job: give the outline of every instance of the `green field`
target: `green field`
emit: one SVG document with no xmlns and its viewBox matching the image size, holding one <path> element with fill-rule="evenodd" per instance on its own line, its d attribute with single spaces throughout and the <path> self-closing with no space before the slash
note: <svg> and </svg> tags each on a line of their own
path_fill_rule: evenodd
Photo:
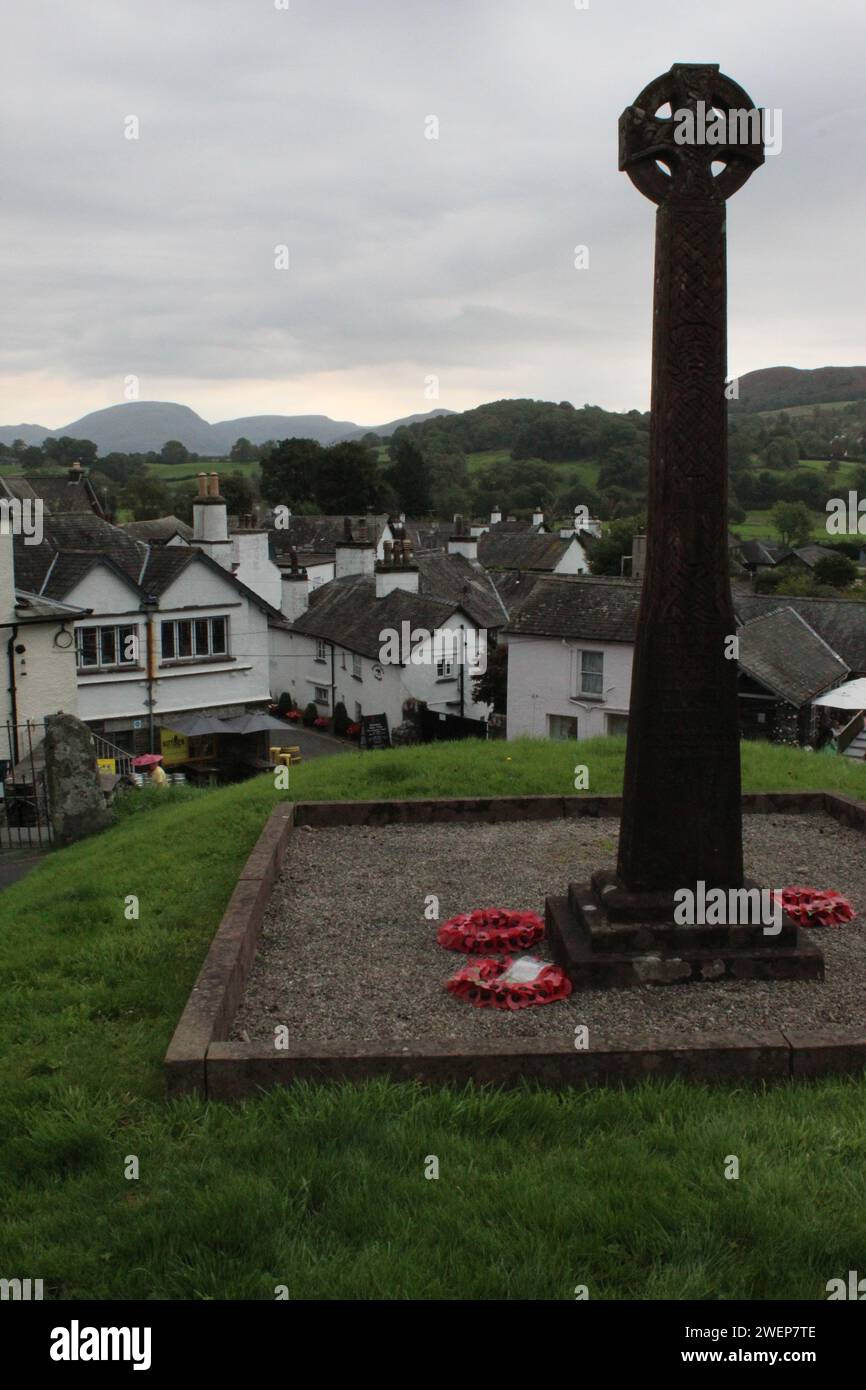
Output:
<svg viewBox="0 0 866 1390">
<path fill-rule="evenodd" d="M 258 478 L 260 469 L 258 461 L 243 463 L 237 463 L 224 459 L 203 459 L 195 462 L 176 465 L 157 463 L 148 464 L 146 471 L 150 476 L 157 477 L 170 484 L 189 482 L 191 490 L 195 490 L 198 473 L 215 471 L 221 474 L 237 473 L 250 478 Z"/>
<path fill-rule="evenodd" d="M 269 778 L 208 793 L 172 789 L 135 794 L 119 824 L 98 837 L 52 855 L 31 876 L 0 894 L 0 964 L 4 982 L 0 1066 L 0 1266 L 5 1276 L 44 1278 L 46 1299 L 273 1299 L 276 1285 L 287 1285 L 292 1299 L 573 1299 L 575 1284 L 587 1284 L 593 1299 L 824 1299 L 827 1279 L 863 1267 L 863 1217 L 866 1210 L 866 1081 L 852 1080 L 767 1090 L 659 1084 L 561 1095 L 541 1091 L 439 1090 L 383 1083 L 274 1092 L 240 1105 L 162 1099 L 161 1058 L 243 862 L 276 796 Z M 461 743 L 316 760 L 292 770 L 294 797 L 327 799 L 570 792 L 576 745 L 520 741 L 513 743 Z M 742 748 L 746 789 L 829 787 L 866 799 L 866 767 L 762 744 Z M 621 787 L 623 740 L 581 743 L 593 793 Z M 740 1156 L 740 1181 L 724 1181 L 725 1156 Z M 440 1180 L 424 1181 L 425 1158 L 440 1158 Z M 129 893 L 140 898 L 139 921 L 123 916 Z M 131 1155 L 139 1160 L 139 1178 L 125 1178 Z"/>
<path fill-rule="evenodd" d="M 743 540 L 759 539 L 779 542 L 778 533 L 773 523 L 771 510 L 767 510 L 754 510 L 747 512 L 746 522 L 731 522 L 729 529 Z M 813 512 L 812 540 L 817 543 L 825 542 L 829 539 L 826 527 L 826 513 Z"/>
</svg>

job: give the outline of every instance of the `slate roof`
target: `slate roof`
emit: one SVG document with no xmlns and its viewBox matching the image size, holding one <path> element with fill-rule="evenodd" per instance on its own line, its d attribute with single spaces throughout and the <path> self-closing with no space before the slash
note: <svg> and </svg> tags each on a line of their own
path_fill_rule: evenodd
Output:
<svg viewBox="0 0 866 1390">
<path fill-rule="evenodd" d="M 313 551 L 333 557 L 336 545 L 344 539 L 344 516 L 306 516 L 291 514 L 288 527 L 272 530 L 273 545 L 278 552 L 284 552 L 292 548 Z M 371 541 L 377 544 L 390 518 L 385 514 L 378 514 L 369 518 L 353 513 L 346 513 L 351 516 L 356 540 L 358 539 L 358 520 L 372 522 Z"/>
<path fill-rule="evenodd" d="M 497 591 L 498 595 L 508 614 L 509 620 L 513 619 L 519 609 L 534 592 L 537 585 L 547 577 L 530 571 L 508 570 L 490 571 L 490 577 Z"/>
<path fill-rule="evenodd" d="M 60 515 L 46 514 L 43 519 L 43 539 L 39 545 L 27 544 L 23 536 L 14 537 L 15 586 L 50 600 L 62 601 L 90 570 L 101 562 L 126 581 L 142 600 L 147 594 L 159 597 L 190 564 L 203 563 L 215 569 L 273 619 L 281 619 L 280 612 L 195 546 L 171 546 L 148 544 L 129 535 L 126 530 L 90 513 Z"/>
<path fill-rule="evenodd" d="M 746 540 L 739 543 L 739 550 L 743 561 L 746 565 L 757 566 L 772 566 L 791 554 L 790 548 L 779 543 L 759 540 Z"/>
<path fill-rule="evenodd" d="M 739 667 L 748 675 L 797 708 L 807 703 L 848 676 L 849 668 L 844 662 L 792 607 L 784 607 L 751 620 L 739 630 Z"/>
<path fill-rule="evenodd" d="M 508 615 L 491 578 L 480 565 L 475 565 L 463 555 L 452 555 L 442 552 L 428 552 L 414 555 L 419 571 L 419 593 L 459 605 L 478 626 L 488 629 L 500 628 L 506 622 Z"/>
<path fill-rule="evenodd" d="M 485 568 L 530 570 L 552 572 L 562 559 L 572 542 L 571 538 L 563 539 L 557 535 L 528 532 L 521 534 L 497 534 L 498 528 L 481 535 L 478 539 L 478 559 Z"/>
<path fill-rule="evenodd" d="M 837 554 L 833 549 L 816 544 L 810 544 L 805 546 L 795 548 L 782 557 L 777 563 L 783 563 L 795 557 L 812 570 L 820 559 Z"/>
<path fill-rule="evenodd" d="M 538 528 L 533 526 L 529 519 L 522 519 L 508 518 L 496 523 L 489 524 L 487 534 L 496 537 L 508 535 L 525 535 L 538 533 Z"/>
<path fill-rule="evenodd" d="M 538 580 L 528 598 L 519 606 L 506 627 L 505 633 L 558 638 L 567 637 L 589 640 L 632 643 L 635 638 L 641 590 L 640 582 L 616 578 L 584 576 L 552 577 Z"/>
<path fill-rule="evenodd" d="M 317 552 L 303 549 L 297 551 L 299 568 L 325 564 L 335 565 L 335 552 Z M 282 569 L 291 569 L 291 558 L 289 550 L 281 550 L 276 555 L 273 562 Z"/>
<path fill-rule="evenodd" d="M 453 521 L 444 521 L 428 522 L 407 520 L 404 524 L 406 538 L 411 542 L 413 549 L 416 554 L 427 552 L 443 551 L 447 549 L 447 541 L 454 532 L 454 526 Z"/>
<path fill-rule="evenodd" d="M 7 477 L 0 480 L 0 494 L 21 500 L 41 498 L 45 508 L 53 515 L 64 513 L 93 513 L 102 517 L 102 508 L 97 495 L 88 479 L 83 476 L 76 482 L 70 482 L 66 476 L 50 475 L 43 477 L 36 475 Z"/>
<path fill-rule="evenodd" d="M 373 577 L 352 575 L 323 586 L 312 595 L 309 609 L 293 623 L 291 630 L 320 638 L 378 661 L 383 639 L 379 636 L 384 629 L 392 628 L 399 634 L 403 620 L 431 632 L 442 626 L 455 610 L 456 604 L 397 589 L 379 601 L 375 597 L 375 581 Z"/>
<path fill-rule="evenodd" d="M 172 515 L 160 518 L 123 523 L 121 528 L 134 538 L 156 544 L 166 544 L 177 534 L 185 540 L 191 541 L 194 533 L 191 526 Z"/>
<path fill-rule="evenodd" d="M 856 599 L 808 598 L 733 593 L 734 607 L 739 622 L 747 623 L 754 618 L 784 608 L 791 608 L 805 620 L 808 624 L 846 664 L 855 675 L 866 675 L 866 603 Z"/>
</svg>

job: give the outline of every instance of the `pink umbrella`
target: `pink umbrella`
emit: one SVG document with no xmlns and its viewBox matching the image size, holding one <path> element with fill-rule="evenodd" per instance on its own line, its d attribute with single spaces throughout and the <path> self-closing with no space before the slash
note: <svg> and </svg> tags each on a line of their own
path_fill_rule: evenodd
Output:
<svg viewBox="0 0 866 1390">
<path fill-rule="evenodd" d="M 162 762 L 162 755 L 154 754 L 145 754 L 137 756 L 133 760 L 133 767 L 138 768 L 146 768 Z"/>
</svg>

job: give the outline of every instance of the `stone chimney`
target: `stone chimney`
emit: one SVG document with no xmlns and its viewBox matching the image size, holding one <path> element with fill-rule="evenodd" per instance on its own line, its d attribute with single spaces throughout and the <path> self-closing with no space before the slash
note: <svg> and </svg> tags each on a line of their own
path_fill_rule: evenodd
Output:
<svg viewBox="0 0 866 1390">
<path fill-rule="evenodd" d="M 344 520 L 344 538 L 336 544 L 335 578 L 339 579 L 351 575 L 374 575 L 376 562 L 376 547 L 375 538 L 366 522 L 358 522 L 355 526 L 347 516 Z"/>
<path fill-rule="evenodd" d="M 193 501 L 193 544 L 202 550 L 223 567 L 230 570 L 232 565 L 232 545 L 228 533 L 227 506 L 219 491 L 219 481 L 217 472 L 210 473 L 198 472 L 198 492 Z"/>
<path fill-rule="evenodd" d="M 76 460 L 72 462 L 68 470 L 67 476 L 69 484 L 79 484 L 84 475 L 84 471 L 80 462 Z"/>
<path fill-rule="evenodd" d="M 532 517 L 532 527 L 538 527 L 544 524 L 544 511 L 540 504 L 534 511 Z"/>
<path fill-rule="evenodd" d="M 281 584 L 282 590 L 280 607 L 284 616 L 292 623 L 309 608 L 309 583 L 307 570 L 299 566 L 297 553 L 293 548 L 290 552 L 290 568 L 281 570 Z"/>
<path fill-rule="evenodd" d="M 498 504 L 495 504 L 490 515 L 490 525 L 492 526 L 502 522 L 502 513 Z"/>
<path fill-rule="evenodd" d="M 477 561 L 478 544 L 477 537 L 468 533 L 463 516 L 457 515 L 454 519 L 454 529 L 447 543 L 447 551 L 449 555 L 461 555 L 471 561 Z"/>
<path fill-rule="evenodd" d="M 376 599 L 384 598 L 396 588 L 411 593 L 419 593 L 419 571 L 414 559 L 411 542 L 401 537 L 391 542 L 385 541 L 385 559 L 375 565 Z"/>
</svg>

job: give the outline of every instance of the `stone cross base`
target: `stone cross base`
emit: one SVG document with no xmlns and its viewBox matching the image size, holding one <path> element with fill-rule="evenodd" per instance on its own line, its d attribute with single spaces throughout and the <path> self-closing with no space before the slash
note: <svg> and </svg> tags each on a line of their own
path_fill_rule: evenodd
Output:
<svg viewBox="0 0 866 1390">
<path fill-rule="evenodd" d="M 612 873 L 596 872 L 589 884 L 569 884 L 567 897 L 547 897 L 545 909 L 546 935 L 554 960 L 565 969 L 575 988 L 628 988 L 643 984 L 679 984 L 748 979 L 824 979 L 823 953 L 793 919 L 783 913 L 780 932 L 769 935 L 761 925 L 677 925 L 674 921 L 674 894 L 670 893 L 632 893 L 622 887 Z M 746 880 L 744 887 L 753 889 L 759 886 Z"/>
</svg>

